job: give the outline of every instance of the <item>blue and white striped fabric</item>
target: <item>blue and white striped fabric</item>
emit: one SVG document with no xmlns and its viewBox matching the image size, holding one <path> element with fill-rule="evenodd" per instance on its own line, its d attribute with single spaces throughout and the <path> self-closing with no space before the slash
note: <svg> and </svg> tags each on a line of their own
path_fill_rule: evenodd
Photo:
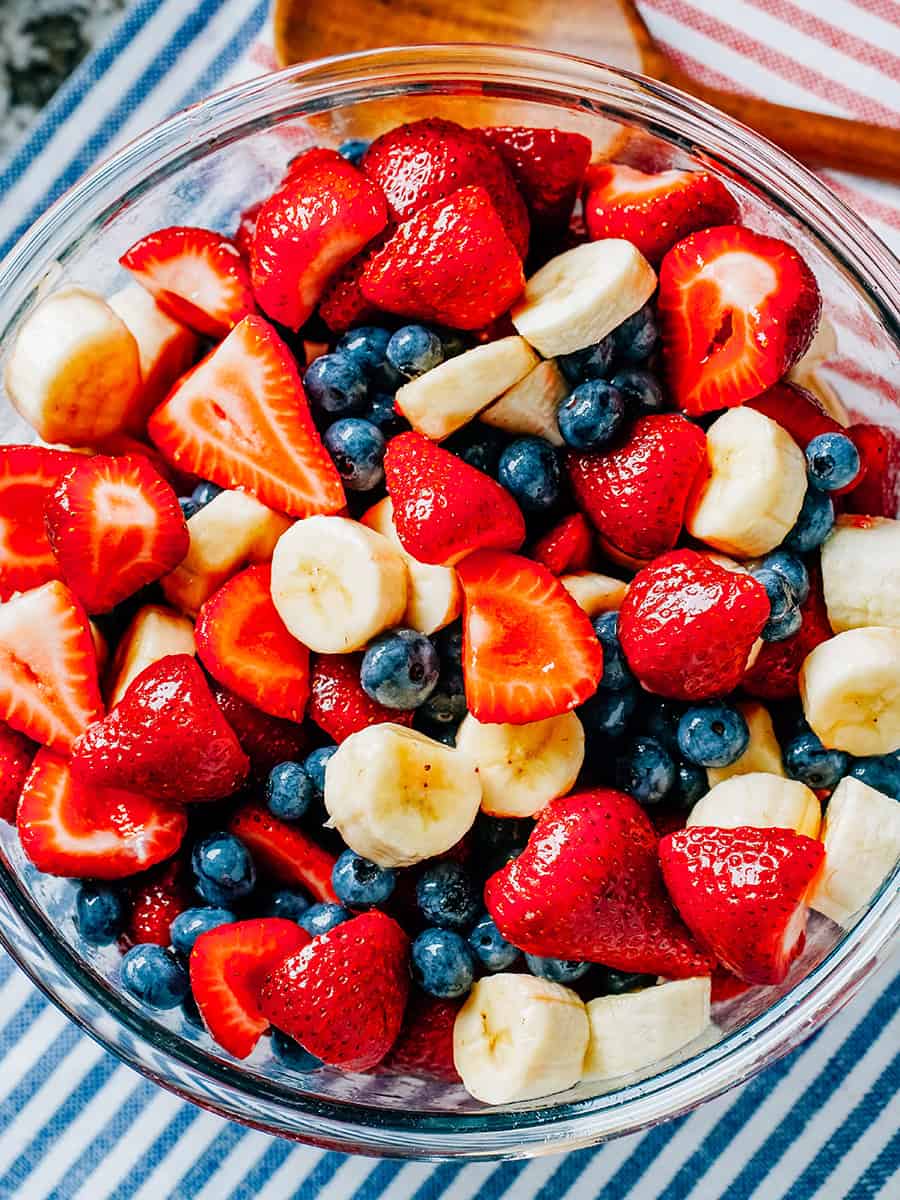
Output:
<svg viewBox="0 0 900 1200">
<path fill-rule="evenodd" d="M 0 961 L 0 1198 L 78 1200 L 461 1200 L 471 1197 L 518 1200 L 685 1200 L 693 1198 L 863 1200 L 897 1193 L 900 1159 L 896 1101 L 900 1080 L 900 967 L 887 967 L 818 1035 L 745 1086 L 673 1122 L 596 1149 L 516 1164 L 435 1166 L 380 1162 L 301 1147 L 244 1129 L 193 1107 L 136 1076 L 69 1024 L 5 958 Z M 265 27 L 268 0 L 136 0 L 106 44 L 91 56 L 51 103 L 40 122 L 0 172 L 0 256 L 19 232 L 96 161 L 158 119 L 232 80 L 257 74 L 271 62 Z M 798 103 L 796 82 L 779 91 L 777 67 L 759 51 L 767 43 L 789 56 L 795 36 L 803 39 L 801 62 L 816 65 L 809 44 L 822 29 L 856 28 L 858 43 L 873 25 L 899 31 L 900 9 L 893 0 L 832 0 L 824 22 L 813 0 L 744 0 L 738 6 L 755 40 L 729 50 L 720 65 L 750 91 L 765 77 L 766 95 Z M 711 62 L 706 43 L 724 29 L 717 0 L 676 3 L 651 0 L 643 11 L 670 49 Z M 878 231 L 893 240 L 900 228 L 898 190 L 865 185 Z M 881 104 L 900 112 L 900 93 L 862 75 L 854 85 L 871 88 Z M 842 188 L 864 190 L 859 181 L 843 179 Z M 828 53 L 841 58 L 840 39 Z"/>
</svg>

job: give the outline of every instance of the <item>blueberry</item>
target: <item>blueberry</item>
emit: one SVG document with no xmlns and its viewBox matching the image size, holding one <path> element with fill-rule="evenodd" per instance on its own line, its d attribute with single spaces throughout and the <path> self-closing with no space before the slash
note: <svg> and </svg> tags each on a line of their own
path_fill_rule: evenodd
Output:
<svg viewBox="0 0 900 1200">
<path fill-rule="evenodd" d="M 412 944 L 411 955 L 413 977 L 424 991 L 436 997 L 449 999 L 462 996 L 470 990 L 474 979 L 475 969 L 474 958 L 466 940 L 451 930 L 440 928 L 430 928 L 421 933 Z"/>
<path fill-rule="evenodd" d="M 749 728 L 742 713 L 730 705 L 720 702 L 712 702 L 707 704 L 690 707 L 681 718 L 678 726 L 677 739 L 680 752 L 688 761 L 704 767 L 723 767 L 731 765 L 743 754 L 749 743 Z"/>
<path fill-rule="evenodd" d="M 393 334 L 387 346 L 386 358 L 392 367 L 407 380 L 416 378 L 438 366 L 444 361 L 444 345 L 440 337 L 426 326 L 413 324 L 402 327 Z"/>
<path fill-rule="evenodd" d="M 466 702 L 463 677 L 461 669 L 450 663 L 441 665 L 438 681 L 435 688 L 418 710 L 420 715 L 427 724 L 442 729 L 456 728 L 466 714 Z"/>
<path fill-rule="evenodd" d="M 603 968 L 601 991 L 605 994 L 617 995 L 654 985 L 656 981 L 656 976 L 625 972 L 609 968 Z"/>
<path fill-rule="evenodd" d="M 75 922 L 82 939 L 90 945 L 104 945 L 115 941 L 126 925 L 126 911 L 120 894 L 110 887 L 98 884 L 82 883 L 79 887 L 75 902 Z"/>
<path fill-rule="evenodd" d="M 320 1069 L 323 1065 L 322 1061 L 307 1051 L 297 1042 L 279 1030 L 273 1028 L 270 1041 L 271 1049 L 275 1058 L 285 1066 L 300 1073 L 307 1074 Z"/>
<path fill-rule="evenodd" d="M 797 735 L 784 747 L 784 763 L 786 772 L 791 778 L 799 780 L 814 789 L 832 789 L 850 769 L 851 761 L 850 756 L 838 750 L 826 749 L 815 733 L 808 730 Z"/>
<path fill-rule="evenodd" d="M 469 929 L 477 918 L 481 904 L 478 892 L 466 870 L 458 863 L 447 861 L 438 863 L 426 869 L 419 879 L 416 888 L 416 899 L 419 908 L 427 920 L 436 926 L 461 931 Z"/>
<path fill-rule="evenodd" d="M 201 506 L 192 497 L 187 497 L 181 496 L 178 500 L 185 521 L 188 520 L 200 510 Z"/>
<path fill-rule="evenodd" d="M 597 450 L 609 444 L 625 423 L 627 409 L 625 396 L 618 388 L 602 379 L 591 379 L 577 386 L 563 402 L 557 412 L 557 421 L 560 434 L 567 445 L 577 450 Z"/>
<path fill-rule="evenodd" d="M 446 360 L 457 357 L 463 353 L 468 349 L 468 345 L 464 337 L 460 332 L 453 330 L 440 330 L 439 335 L 442 342 L 444 359 Z"/>
<path fill-rule="evenodd" d="M 634 410 L 642 414 L 654 414 L 666 411 L 669 407 L 666 396 L 656 377 L 646 370 L 630 369 L 618 372 L 611 378 L 611 385 L 622 394 L 627 404 Z"/>
<path fill-rule="evenodd" d="M 855 761 L 849 771 L 850 776 L 897 800 L 900 800 L 900 750 L 883 756 L 859 758 Z"/>
<path fill-rule="evenodd" d="M 616 738 L 624 734 L 637 705 L 637 692 L 632 688 L 615 691 L 599 691 L 576 710 L 588 735 Z"/>
<path fill-rule="evenodd" d="M 488 914 L 484 914 L 474 927 L 468 937 L 469 946 L 482 967 L 491 974 L 506 970 L 518 960 L 521 952 L 503 937 L 492 918 Z"/>
<path fill-rule="evenodd" d="M 391 335 L 389 330 L 376 326 L 363 326 L 351 330 L 344 334 L 338 342 L 336 349 L 337 354 L 351 359 L 366 378 L 371 377 L 385 362 L 386 351 Z"/>
<path fill-rule="evenodd" d="M 408 423 L 395 407 L 394 396 L 388 393 L 379 392 L 373 395 L 363 415 L 366 420 L 379 429 L 385 438 L 389 438 L 410 428 Z"/>
<path fill-rule="evenodd" d="M 339 856 L 332 871 L 332 883 L 336 895 L 343 904 L 357 908 L 367 907 L 382 904 L 389 898 L 395 888 L 396 876 L 393 870 L 382 867 L 348 849 Z"/>
<path fill-rule="evenodd" d="M 798 554 L 807 554 L 818 548 L 831 531 L 834 521 L 834 508 L 831 498 L 826 494 L 810 486 L 807 490 L 799 516 L 793 528 L 784 540 L 783 548 Z"/>
<path fill-rule="evenodd" d="M 290 821 L 299 820 L 307 811 L 314 798 L 316 789 L 303 764 L 291 761 L 278 763 L 270 772 L 267 779 L 265 793 L 267 807 L 273 816 L 281 820 Z"/>
<path fill-rule="evenodd" d="M 474 422 L 456 433 L 443 443 L 443 447 L 449 450 L 471 466 L 491 476 L 496 476 L 498 469 L 501 455 L 508 441 L 500 432 L 487 425 Z"/>
<path fill-rule="evenodd" d="M 232 901 L 249 895 L 255 885 L 256 875 L 253 860 L 244 843 L 232 833 L 218 832 L 209 835 L 195 845 L 192 854 L 192 867 L 196 878 L 195 887 L 199 894 L 210 904 L 225 907 Z"/>
<path fill-rule="evenodd" d="M 324 794 L 326 764 L 337 751 L 337 745 L 329 744 L 312 751 L 304 761 L 303 765 L 306 772 L 313 785 L 315 796 L 320 799 Z"/>
<path fill-rule="evenodd" d="M 170 929 L 171 942 L 174 949 L 185 956 L 189 956 L 198 937 L 205 932 L 236 921 L 236 916 L 228 909 L 213 907 L 196 907 L 185 910 L 177 915 L 172 922 Z"/>
<path fill-rule="evenodd" d="M 163 1010 L 172 1009 L 179 1006 L 188 994 L 189 982 L 187 971 L 180 960 L 169 950 L 154 944 L 138 944 L 131 948 L 122 959 L 121 974 L 122 987 L 134 998 L 151 1007 Z"/>
<path fill-rule="evenodd" d="M 810 588 L 809 575 L 806 567 L 802 560 L 795 555 L 783 550 L 777 550 L 766 556 L 763 561 L 763 566 L 781 575 L 787 582 L 793 593 L 796 603 L 802 605 L 808 599 Z"/>
<path fill-rule="evenodd" d="M 352 914 L 340 904 L 326 902 L 312 905 L 302 914 L 298 922 L 302 928 L 313 937 L 323 934 L 351 919 Z"/>
<path fill-rule="evenodd" d="M 308 898 L 303 892 L 294 889 L 284 888 L 272 892 L 265 905 L 263 915 L 282 918 L 294 921 L 298 923 L 311 906 Z"/>
<path fill-rule="evenodd" d="M 370 145 L 370 141 L 363 139 L 348 139 L 341 143 L 338 148 L 338 153 L 345 159 L 354 165 L 358 165 Z"/>
<path fill-rule="evenodd" d="M 480 812 L 473 827 L 474 835 L 480 846 L 490 850 L 514 850 L 521 851 L 527 843 L 535 823 L 529 818 L 492 817 Z"/>
<path fill-rule="evenodd" d="M 181 1007 L 184 1020 L 194 1027 L 200 1030 L 206 1029 L 194 996 L 189 992 L 182 1003 Z"/>
<path fill-rule="evenodd" d="M 617 763 L 617 780 L 620 788 L 632 796 L 642 805 L 654 805 L 663 800 L 674 787 L 676 780 L 676 768 L 671 756 L 663 745 L 655 739 L 641 736 L 633 739 Z"/>
<path fill-rule="evenodd" d="M 339 419 L 327 429 L 323 438 L 324 444 L 344 484 L 349 490 L 359 492 L 369 491 L 383 482 L 384 476 L 383 462 L 386 448 L 384 433 L 370 421 L 357 417 Z"/>
<path fill-rule="evenodd" d="M 322 423 L 330 422 L 342 417 L 357 415 L 365 408 L 367 397 L 367 383 L 364 373 L 355 359 L 344 353 L 332 353 L 321 356 L 313 361 L 304 373 L 304 386 L 315 416 Z"/>
<path fill-rule="evenodd" d="M 616 356 L 626 362 L 633 363 L 644 361 L 651 355 L 658 342 L 658 331 L 652 306 L 648 303 L 629 317 L 616 328 L 611 336 L 614 342 Z"/>
<path fill-rule="evenodd" d="M 536 437 L 525 437 L 512 441 L 501 454 L 498 469 L 498 480 L 513 496 L 523 509 L 533 512 L 546 511 L 555 505 L 559 496 L 561 484 L 561 474 L 558 456 L 554 447 L 544 439 Z"/>
<path fill-rule="evenodd" d="M 449 664 L 461 670 L 463 649 L 463 636 L 460 622 L 455 622 L 438 632 L 435 636 L 435 642 L 439 652 L 443 671 Z"/>
<path fill-rule="evenodd" d="M 525 960 L 529 970 L 532 975 L 562 984 L 570 984 L 582 978 L 591 968 L 592 963 L 575 960 L 565 960 L 526 954 Z"/>
<path fill-rule="evenodd" d="M 675 785 L 671 798 L 678 808 L 690 809 L 709 790 L 707 774 L 705 769 L 693 763 L 683 762 L 678 765 Z"/>
<path fill-rule="evenodd" d="M 209 481 L 203 481 L 194 488 L 191 497 L 198 510 L 204 507 L 212 501 L 223 489 L 216 484 Z"/>
<path fill-rule="evenodd" d="M 764 565 L 751 571 L 753 578 L 765 588 L 770 607 L 770 619 L 777 622 L 783 618 L 794 608 L 796 603 L 795 594 L 789 582 L 783 573 Z"/>
<path fill-rule="evenodd" d="M 556 361 L 564 377 L 570 384 L 577 385 L 588 380 L 606 378 L 611 367 L 615 348 L 613 338 L 608 336 L 599 342 L 577 351 L 559 356 Z"/>
<path fill-rule="evenodd" d="M 606 612 L 595 618 L 593 622 L 594 631 L 603 648 L 603 674 L 599 686 L 609 690 L 619 690 L 633 686 L 634 678 L 628 666 L 618 638 L 618 612 Z"/>
<path fill-rule="evenodd" d="M 843 433 L 829 432 L 814 437 L 806 447 L 807 476 L 812 487 L 825 492 L 837 491 L 853 483 L 860 471 L 860 458 L 858 450 L 850 438 Z"/>
<path fill-rule="evenodd" d="M 361 686 L 368 696 L 386 707 L 406 710 L 418 707 L 426 701 L 437 684 L 440 664 L 436 649 L 428 637 L 412 629 L 397 629 L 383 635 L 370 645 L 364 654 L 360 670 Z"/>
<path fill-rule="evenodd" d="M 678 756 L 678 725 L 687 706 L 681 702 L 669 700 L 658 700 L 654 699 L 644 722 L 647 733 L 658 741 L 674 756 Z"/>
<path fill-rule="evenodd" d="M 798 608 L 791 608 L 783 617 L 770 619 L 762 629 L 760 636 L 765 642 L 779 642 L 795 635 L 802 626 L 802 614 Z"/>
</svg>

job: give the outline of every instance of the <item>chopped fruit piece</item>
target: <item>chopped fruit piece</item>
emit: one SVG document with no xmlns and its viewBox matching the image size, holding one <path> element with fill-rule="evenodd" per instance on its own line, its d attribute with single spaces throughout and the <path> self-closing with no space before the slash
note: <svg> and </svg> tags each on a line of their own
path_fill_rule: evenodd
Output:
<svg viewBox="0 0 900 1200">
<path fill-rule="evenodd" d="M 335 858 L 319 846 L 294 824 L 289 824 L 275 818 L 264 808 L 254 805 L 248 805 L 237 811 L 228 827 L 248 848 L 259 871 L 277 882 L 302 887 L 322 903 L 338 903 L 331 881 Z"/>
<path fill-rule="evenodd" d="M 809 595 L 800 608 L 802 623 L 797 633 L 780 641 L 763 643 L 758 655 L 741 680 L 741 687 L 751 695 L 767 700 L 785 700 L 799 695 L 799 674 L 805 658 L 813 649 L 833 636 L 823 596 L 820 576 L 816 575 L 812 580 Z"/>
<path fill-rule="evenodd" d="M 847 496 L 844 503 L 847 511 L 860 514 L 893 518 L 900 515 L 900 434 L 890 428 L 874 425 L 852 425 L 847 432 L 858 449 L 864 473 L 862 479 Z"/>
<path fill-rule="evenodd" d="M 593 541 L 590 529 L 582 513 L 576 513 L 564 518 L 536 543 L 533 550 L 533 557 L 554 574 L 559 575 L 569 572 L 581 570 L 589 566 L 593 553 Z"/>
<path fill-rule="evenodd" d="M 359 730 L 381 722 L 390 722 L 409 726 L 412 722 L 414 712 L 385 707 L 364 692 L 360 682 L 361 654 L 328 654 L 316 656 L 313 662 L 309 716 L 320 728 L 338 743 Z"/>
<path fill-rule="evenodd" d="M 369 259 L 386 244 L 395 229 L 391 224 L 373 240 L 329 280 L 319 305 L 319 314 L 328 327 L 336 333 L 342 333 L 354 326 L 378 322 L 378 310 L 363 294 L 360 282 Z M 308 355 L 307 362 L 312 361 Z"/>
<path fill-rule="evenodd" d="M 739 979 L 721 966 L 717 966 L 713 972 L 711 984 L 711 1003 L 714 1004 L 726 1002 L 743 994 L 752 986 Z"/>
<path fill-rule="evenodd" d="M 163 864 L 143 881 L 133 897 L 127 935 L 132 944 L 153 944 L 168 947 L 171 943 L 170 928 L 172 921 L 192 904 L 192 895 L 187 883 L 184 862 L 180 859 Z"/>
<path fill-rule="evenodd" d="M 900 628 L 900 521 L 877 517 L 839 516 L 833 531 L 823 545 L 821 552 L 821 571 L 829 622 L 835 633 L 868 626 L 886 626 Z"/>
<path fill-rule="evenodd" d="M 560 405 L 571 389 L 554 360 L 542 360 L 479 414 L 479 420 L 485 424 L 510 434 L 539 436 L 556 446 L 564 445 L 559 430 L 557 416 Z"/>
<path fill-rule="evenodd" d="M 240 215 L 238 224 L 233 236 L 234 242 L 245 261 L 249 263 L 252 251 L 252 245 L 256 227 L 257 219 L 263 203 L 261 200 L 248 206 Z"/>
<path fill-rule="evenodd" d="M 460 1077 L 454 1063 L 453 1046 L 454 1025 L 460 1006 L 458 1001 L 434 998 L 417 992 L 411 995 L 401 1031 L 386 1058 L 381 1062 L 379 1070 L 389 1074 L 403 1075 L 449 1083 L 460 1082 Z"/>
<path fill-rule="evenodd" d="M 0 819 L 14 824 L 17 805 L 21 791 L 37 749 L 37 745 L 19 732 L 0 722 Z"/>
<path fill-rule="evenodd" d="M 730 828 L 747 827 L 789 829 L 814 839 L 818 836 L 821 822 L 821 806 L 815 794 L 803 783 L 796 779 L 786 779 L 781 771 L 777 774 L 758 770 L 726 779 L 716 785 L 696 802 L 687 819 L 687 826 Z"/>
<path fill-rule="evenodd" d="M 480 132 L 506 163 L 528 209 L 533 233 L 547 236 L 560 233 L 568 224 L 592 151 L 590 139 L 579 133 L 553 129 L 505 126 L 484 128 Z"/>
<path fill-rule="evenodd" d="M 613 577 L 588 571 L 561 575 L 560 581 L 582 610 L 592 619 L 602 613 L 619 610 L 629 587 L 624 581 Z"/>
<path fill-rule="evenodd" d="M 747 401 L 747 407 L 761 413 L 782 427 L 803 451 L 813 438 L 824 433 L 841 433 L 841 426 L 826 413 L 818 401 L 807 389 L 785 380 L 781 380 L 761 394 Z"/>
<path fill-rule="evenodd" d="M 119 641 L 110 672 L 106 692 L 110 707 L 118 703 L 134 678 L 155 661 L 172 654 L 195 654 L 194 628 L 188 619 L 161 605 L 146 605 L 137 612 Z"/>
<path fill-rule="evenodd" d="M 847 630 L 820 644 L 804 660 L 800 674 L 800 689 L 805 719 L 824 746 L 858 757 L 880 756 L 894 753 L 900 745 L 900 627 L 866 627 Z"/>
<path fill-rule="evenodd" d="M 136 407 L 132 427 L 136 433 L 141 431 L 150 412 L 165 396 L 177 379 L 187 371 L 194 361 L 199 340 L 191 330 L 168 315 L 157 303 L 151 293 L 138 283 L 132 283 L 113 295 L 107 302 L 126 324 L 137 342 L 142 382 L 140 405 Z"/>
<path fill-rule="evenodd" d="M 234 731 L 243 750 L 250 760 L 253 776 L 258 779 L 266 777 L 275 766 L 283 762 L 297 761 L 307 752 L 309 738 L 306 729 L 292 721 L 276 718 L 254 707 L 237 695 L 224 688 L 216 686 L 213 691 L 221 711 Z"/>
<path fill-rule="evenodd" d="M 81 459 L 78 455 L 31 445 L 5 445 L 0 448 L 0 600 L 7 600 L 16 592 L 30 589 L 60 577 L 60 570 L 46 535 L 43 514 L 45 502 L 61 476 Z"/>
</svg>

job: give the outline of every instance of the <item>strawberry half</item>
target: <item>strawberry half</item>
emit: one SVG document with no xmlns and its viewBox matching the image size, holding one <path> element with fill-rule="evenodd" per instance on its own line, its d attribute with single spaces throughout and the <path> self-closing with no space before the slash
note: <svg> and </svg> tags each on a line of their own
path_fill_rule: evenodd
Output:
<svg viewBox="0 0 900 1200">
<path fill-rule="evenodd" d="M 570 711 L 596 692 L 603 669 L 603 651 L 589 619 L 556 577 L 542 565 L 517 555 L 495 551 L 479 551 L 467 557 L 457 568 L 464 598 L 463 639 L 463 670 L 467 707 L 481 723 L 525 724 Z"/>
<path fill-rule="evenodd" d="M 209 930 L 197 938 L 190 956 L 189 967 L 192 993 L 206 1028 L 217 1043 L 236 1058 L 243 1059 L 249 1056 L 269 1026 L 269 1021 L 262 1013 L 259 1000 L 267 976 L 287 959 L 309 943 L 310 936 L 292 920 L 274 917 L 235 922 Z"/>
<path fill-rule="evenodd" d="M 319 901 L 338 903 L 331 879 L 335 858 L 313 841 L 295 825 L 278 820 L 263 807 L 251 804 L 243 807 L 236 813 L 229 824 L 229 829 L 246 844 L 258 869 L 276 882 L 303 887 Z"/>
<path fill-rule="evenodd" d="M 784 980 L 790 965 L 803 948 L 807 915 L 807 898 L 820 873 L 825 855 L 823 843 L 787 829 L 750 828 L 725 829 L 694 826 L 663 838 L 658 851 L 666 887 L 682 917 L 697 939 L 734 975 L 750 984 L 778 984 Z"/>
<path fill-rule="evenodd" d="M 22 788 L 38 748 L 33 741 L 0 721 L 0 819 L 14 824 L 17 806 Z"/>
<path fill-rule="evenodd" d="M 187 882 L 184 862 L 179 859 L 164 863 L 157 869 L 149 873 L 149 877 L 142 881 L 133 896 L 127 934 L 128 939 L 132 944 L 149 943 L 165 946 L 171 945 L 170 927 L 173 920 L 195 902 Z"/>
<path fill-rule="evenodd" d="M 383 248 L 393 233 L 393 226 L 389 226 L 330 279 L 320 301 L 318 313 L 332 331 L 342 333 L 355 324 L 378 323 L 379 311 L 363 294 L 361 287 L 361 278 L 369 261 L 375 253 Z"/>
<path fill-rule="evenodd" d="M 187 818 L 182 808 L 168 806 L 131 791 L 86 784 L 72 773 L 64 759 L 49 750 L 38 752 L 22 792 L 16 822 L 23 851 L 36 868 L 46 873 L 76 878 L 119 879 L 136 874 L 168 858 L 178 850 L 187 828 Z"/>
<path fill-rule="evenodd" d="M 590 528 L 584 516 L 580 513 L 574 513 L 564 518 L 534 545 L 532 556 L 555 575 L 561 575 L 567 572 L 586 569 L 590 564 L 593 552 L 593 540 Z"/>
<path fill-rule="evenodd" d="M 361 653 L 347 654 L 316 655 L 313 661 L 309 717 L 338 744 L 352 734 L 373 724 L 389 722 L 407 726 L 412 724 L 414 710 L 401 710 L 385 707 L 370 697 L 362 688 L 360 680 Z"/>
<path fill-rule="evenodd" d="M 201 334 L 222 338 L 255 307 L 248 269 L 238 249 L 232 240 L 213 231 L 194 227 L 168 227 L 141 237 L 119 260 L 154 297 L 159 306 L 171 316 Z"/>
<path fill-rule="evenodd" d="M 591 140 L 579 133 L 554 129 L 507 127 L 483 127 L 479 132 L 505 162 L 527 206 L 533 233 L 549 237 L 566 229 L 592 153 Z"/>
<path fill-rule="evenodd" d="M 47 538 L 43 516 L 45 502 L 61 476 L 81 459 L 80 455 L 29 445 L 0 445 L 0 601 L 7 600 L 16 592 L 25 591 L 60 577 L 60 569 Z"/>
<path fill-rule="evenodd" d="M 455 1065 L 453 1050 L 453 1032 L 456 1017 L 462 1005 L 460 1001 L 438 999 L 415 991 L 410 996 L 405 1018 L 398 1037 L 385 1059 L 379 1064 L 379 1073 L 402 1075 L 448 1083 L 460 1083 L 460 1077 Z"/>
<path fill-rule="evenodd" d="M 810 570 L 810 593 L 800 609 L 802 620 L 801 628 L 790 637 L 776 642 L 764 642 L 753 664 L 744 674 L 740 682 L 744 691 L 763 700 L 786 700 L 800 695 L 799 676 L 804 660 L 816 647 L 834 636 L 828 618 L 819 571 Z"/>
<path fill-rule="evenodd" d="M 294 358 L 271 326 L 259 316 L 247 316 L 217 348 L 181 381 L 149 419 L 148 433 L 161 452 L 175 466 L 225 487 L 247 490 L 270 508 L 295 516 L 340 512 L 346 503 L 340 478 L 314 427 Z"/>
<path fill-rule="evenodd" d="M 746 402 L 777 382 L 806 351 L 815 333 L 821 313 L 821 298 L 815 276 L 794 248 L 785 242 L 735 225 L 722 225 L 689 235 L 667 253 L 660 268 L 658 311 L 661 326 L 666 373 L 673 398 L 687 414 L 693 416 Z"/>
<path fill-rule="evenodd" d="M 770 418 L 787 431 L 803 450 L 814 437 L 824 433 L 843 433 L 843 428 L 825 410 L 816 397 L 806 389 L 786 380 L 782 380 L 747 402 L 747 406 Z"/>
<path fill-rule="evenodd" d="M 896 518 L 900 513 L 900 435 L 894 430 L 883 426 L 859 424 L 852 426 L 846 431 L 859 451 L 863 473 L 862 479 L 845 498 L 846 511 L 864 515 Z"/>
<path fill-rule="evenodd" d="M 253 776 L 263 780 L 276 764 L 286 761 L 300 761 L 308 751 L 308 730 L 293 721 L 276 718 L 256 708 L 234 693 L 220 686 L 215 686 L 213 690 L 219 708 L 234 731 L 242 749 L 250 760 Z"/>
</svg>

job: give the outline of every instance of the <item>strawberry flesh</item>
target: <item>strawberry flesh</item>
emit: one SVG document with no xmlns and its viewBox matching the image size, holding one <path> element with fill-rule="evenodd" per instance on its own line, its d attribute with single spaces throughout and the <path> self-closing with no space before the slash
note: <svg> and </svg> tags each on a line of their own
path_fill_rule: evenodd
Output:
<svg viewBox="0 0 900 1200">
<path fill-rule="evenodd" d="M 184 862 L 179 859 L 162 864 L 159 868 L 149 873 L 150 877 L 143 881 L 134 893 L 126 938 L 133 944 L 150 943 L 165 946 L 171 945 L 170 925 L 177 916 L 191 906 L 193 899 L 187 883 Z"/>
<path fill-rule="evenodd" d="M 221 686 L 213 686 L 213 692 L 220 709 L 234 732 L 242 749 L 250 760 L 252 774 L 255 779 L 264 779 L 276 764 L 286 761 L 299 761 L 307 753 L 309 737 L 306 728 L 292 721 L 277 718 L 261 711 L 236 694 Z"/>
<path fill-rule="evenodd" d="M 785 429 L 803 450 L 814 437 L 827 433 L 843 433 L 843 428 L 825 410 L 813 394 L 796 384 L 783 379 L 758 396 L 748 401 L 747 406 L 765 415 Z"/>
<path fill-rule="evenodd" d="M 547 237 L 557 235 L 566 229 L 592 153 L 591 140 L 579 133 L 553 129 L 507 126 L 482 128 L 479 132 L 505 162 L 527 207 L 533 234 Z"/>
<path fill-rule="evenodd" d="M 362 729 L 374 724 L 390 722 L 406 726 L 411 725 L 415 710 L 399 710 L 381 705 L 364 691 L 360 682 L 360 669 L 363 655 L 359 654 L 329 654 L 316 655 L 313 661 L 309 717 L 330 737 L 338 743 Z"/>
<path fill-rule="evenodd" d="M 0 819 L 11 823 L 15 822 L 16 811 L 21 791 L 38 748 L 36 744 L 19 732 L 0 722 Z"/>
<path fill-rule="evenodd" d="M 532 554 L 536 561 L 545 566 L 555 575 L 561 575 L 567 572 L 586 569 L 590 564 L 593 553 L 593 540 L 590 528 L 583 514 L 575 513 L 564 518 L 539 540 L 534 546 Z"/>
<path fill-rule="evenodd" d="M 240 809 L 231 820 L 228 828 L 246 844 L 258 869 L 274 881 L 304 888 L 319 901 L 338 903 L 331 879 L 335 858 L 317 844 L 295 824 L 289 824 L 274 817 L 263 807 L 251 803 Z"/>
<path fill-rule="evenodd" d="M 893 429 L 881 426 L 856 424 L 845 431 L 857 447 L 863 469 L 863 476 L 844 500 L 846 511 L 859 514 L 892 518 L 900 517 L 900 435 Z"/>
<path fill-rule="evenodd" d="M 0 601 L 8 600 L 15 592 L 30 590 L 61 576 L 60 568 L 47 537 L 43 515 L 44 505 L 60 477 L 81 459 L 79 455 L 36 446 L 22 445 L 0 445 Z"/>
<path fill-rule="evenodd" d="M 416 992 L 411 994 L 404 1022 L 399 1035 L 388 1054 L 379 1065 L 379 1072 L 449 1083 L 460 1083 L 460 1077 L 455 1065 L 453 1051 L 453 1033 L 455 1021 L 462 1002 L 436 998 Z"/>
</svg>

